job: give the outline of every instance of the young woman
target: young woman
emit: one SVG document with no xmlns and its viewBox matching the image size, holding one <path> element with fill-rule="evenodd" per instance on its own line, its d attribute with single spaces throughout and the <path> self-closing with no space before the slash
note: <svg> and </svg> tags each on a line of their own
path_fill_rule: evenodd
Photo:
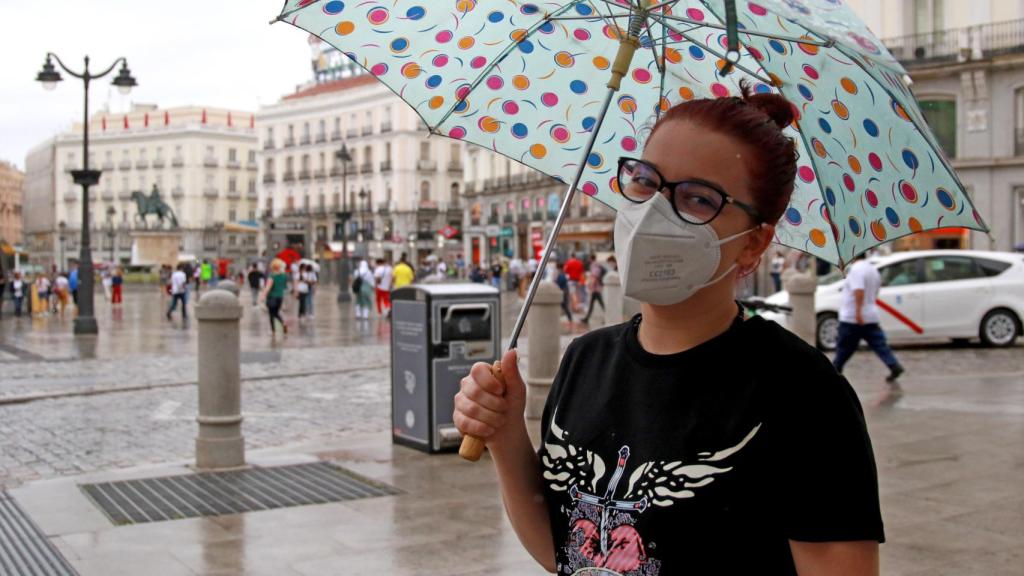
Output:
<svg viewBox="0 0 1024 576">
<path fill-rule="evenodd" d="M 284 334 L 287 334 L 287 326 L 280 313 L 284 297 L 287 291 L 288 280 L 288 276 L 285 272 L 285 262 L 279 259 L 274 259 L 270 266 L 271 274 L 264 285 L 262 296 L 267 306 L 272 333 L 272 335 L 276 333 L 276 327 L 275 320 L 281 324 Z"/>
<path fill-rule="evenodd" d="M 775 324 L 759 318 L 744 321 L 732 294 L 735 279 L 755 269 L 790 198 L 796 171 L 795 145 L 780 131 L 793 120 L 790 104 L 777 95 L 750 95 L 746 89 L 742 97 L 688 101 L 669 110 L 651 132 L 641 159 L 620 159 L 619 187 L 625 197 L 615 223 L 616 255 L 624 292 L 642 301 L 642 312 L 628 322 L 582 335 L 569 345 L 547 400 L 539 454 L 532 449 L 523 415 L 525 389 L 512 352 L 502 358 L 503 386 L 484 363 L 475 365 L 456 398 L 455 422 L 461 432 L 485 438 L 496 466 L 507 513 L 522 543 L 541 565 L 560 574 L 667 576 L 677 574 L 878 575 L 878 543 L 884 540 L 873 455 L 858 397 L 822 354 Z"/>
</svg>

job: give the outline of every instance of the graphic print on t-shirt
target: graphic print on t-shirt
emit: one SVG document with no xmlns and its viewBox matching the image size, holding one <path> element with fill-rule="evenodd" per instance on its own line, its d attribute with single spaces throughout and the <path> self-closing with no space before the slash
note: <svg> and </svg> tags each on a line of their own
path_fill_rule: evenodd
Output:
<svg viewBox="0 0 1024 576">
<path fill-rule="evenodd" d="M 543 476 L 553 491 L 569 493 L 573 508 L 568 511 L 570 535 L 564 550 L 566 564 L 558 567 L 560 573 L 576 576 L 659 576 L 661 562 L 648 553 L 656 545 L 645 541 L 637 526 L 638 518 L 651 507 L 672 507 L 677 501 L 697 496 L 697 489 L 712 483 L 716 477 L 732 470 L 732 466 L 724 466 L 723 461 L 741 450 L 757 433 L 761 425 L 756 425 L 737 445 L 714 452 L 700 452 L 695 463 L 679 461 L 652 461 L 630 466 L 630 448 L 625 444 L 617 451 L 615 468 L 606 483 L 601 482 L 607 470 L 602 456 L 571 444 L 568 440 L 569 434 L 555 423 L 556 414 L 551 415 L 550 432 L 560 443 L 545 443 L 542 461 L 544 468 Z M 624 491 L 619 488 L 628 469 L 632 470 Z"/>
</svg>

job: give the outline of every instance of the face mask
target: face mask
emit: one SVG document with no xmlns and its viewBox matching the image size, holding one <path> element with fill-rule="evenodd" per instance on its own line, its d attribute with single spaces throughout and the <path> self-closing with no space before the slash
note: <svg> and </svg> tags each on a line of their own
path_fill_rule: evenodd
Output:
<svg viewBox="0 0 1024 576">
<path fill-rule="evenodd" d="M 640 204 L 624 202 L 617 214 L 614 231 L 615 251 L 624 294 L 641 301 L 657 305 L 671 305 L 685 300 L 699 290 L 717 282 L 729 274 L 737 266 L 735 262 L 717 278 L 712 278 L 720 263 L 722 245 L 747 234 L 759 226 L 719 240 L 713 226 L 689 224 L 677 216 L 664 194 L 659 194 Z"/>
</svg>

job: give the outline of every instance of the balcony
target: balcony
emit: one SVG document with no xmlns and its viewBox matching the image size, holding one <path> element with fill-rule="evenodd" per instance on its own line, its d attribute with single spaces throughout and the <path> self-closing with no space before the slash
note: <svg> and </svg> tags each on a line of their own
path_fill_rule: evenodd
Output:
<svg viewBox="0 0 1024 576">
<path fill-rule="evenodd" d="M 264 184 L 272 184 L 276 182 L 276 175 L 273 173 L 264 173 L 262 180 Z"/>
<path fill-rule="evenodd" d="M 392 124 L 389 122 L 382 122 L 381 124 L 380 131 L 382 134 L 387 133 L 392 131 Z"/>
<path fill-rule="evenodd" d="M 363 126 L 361 130 L 361 135 L 365 136 L 372 135 L 373 133 L 373 127 L 371 126 Z"/>
<path fill-rule="evenodd" d="M 101 199 L 106 201 L 110 201 L 114 200 L 114 191 L 111 189 L 105 189 L 101 191 Z"/>
<path fill-rule="evenodd" d="M 308 169 L 304 169 L 299 171 L 298 175 L 298 179 L 301 181 L 307 181 L 311 179 L 311 174 L 309 170 Z"/>
<path fill-rule="evenodd" d="M 314 179 L 319 180 L 325 180 L 327 177 L 327 172 L 323 167 L 314 171 L 313 175 Z"/>
<path fill-rule="evenodd" d="M 325 143 L 327 142 L 327 138 L 326 133 L 318 133 L 315 137 L 315 143 L 319 144 L 321 143 Z"/>
<path fill-rule="evenodd" d="M 139 159 L 134 164 L 136 169 L 140 170 L 144 170 L 149 168 L 149 161 L 145 159 Z"/>
<path fill-rule="evenodd" d="M 203 196 L 207 198 L 217 198 L 219 195 L 219 190 L 214 187 L 204 187 L 203 192 Z"/>
<path fill-rule="evenodd" d="M 1015 156 L 1024 156 L 1024 129 L 1015 129 Z"/>
<path fill-rule="evenodd" d="M 380 172 L 384 173 L 386 172 L 390 172 L 392 169 L 392 165 L 390 161 L 382 161 L 380 164 Z"/>
<path fill-rule="evenodd" d="M 254 188 L 250 188 L 252 189 L 247 190 L 246 197 L 251 200 L 256 200 L 258 197 L 258 191 Z"/>
<path fill-rule="evenodd" d="M 354 128 L 349 128 L 346 132 L 346 137 L 349 138 L 353 138 L 358 137 L 359 133 L 358 129 Z"/>
<path fill-rule="evenodd" d="M 448 164 L 447 169 L 449 173 L 463 173 L 463 165 L 458 161 L 450 161 Z"/>
<path fill-rule="evenodd" d="M 390 202 L 382 202 L 377 204 L 377 210 L 376 210 L 378 214 L 390 214 Z"/>
<path fill-rule="evenodd" d="M 246 169 L 249 171 L 256 171 L 258 170 L 258 166 L 256 162 L 255 161 L 251 161 L 246 164 Z"/>
<path fill-rule="evenodd" d="M 183 157 L 179 156 L 172 158 L 172 167 L 180 167 L 184 166 L 184 161 Z"/>
<path fill-rule="evenodd" d="M 268 139 L 264 142 L 263 149 L 266 150 L 271 150 L 275 149 L 275 144 L 273 140 Z"/>
<path fill-rule="evenodd" d="M 988 59 L 1005 54 L 1024 53 L 1024 19 L 974 26 L 942 30 L 931 32 L 884 39 L 881 41 L 899 62 L 907 66 L 924 65 L 984 59 Z"/>
<path fill-rule="evenodd" d="M 373 164 L 369 162 L 363 163 L 360 167 L 360 174 L 371 174 L 373 171 Z"/>
<path fill-rule="evenodd" d="M 294 182 L 295 180 L 295 173 L 289 170 L 284 172 L 282 179 L 283 182 Z"/>
<path fill-rule="evenodd" d="M 522 223 L 526 223 L 529 222 L 529 216 L 528 214 L 524 212 L 520 212 L 518 215 L 518 222 Z"/>
<path fill-rule="evenodd" d="M 218 167 L 218 162 L 216 157 L 210 156 L 206 156 L 203 160 L 204 167 Z"/>
<path fill-rule="evenodd" d="M 232 169 L 238 169 L 241 167 L 241 163 L 237 160 L 228 160 L 226 164 L 227 168 Z"/>
<path fill-rule="evenodd" d="M 230 199 L 237 199 L 241 197 L 241 193 L 240 190 L 236 189 L 232 190 L 233 189 L 229 189 L 227 192 L 226 197 Z"/>
<path fill-rule="evenodd" d="M 165 166 L 165 160 L 162 158 L 157 158 L 152 161 L 152 167 L 155 169 L 163 169 Z"/>
<path fill-rule="evenodd" d="M 112 160 L 108 160 L 104 162 L 102 166 L 102 170 L 107 171 L 113 171 L 115 168 L 115 164 Z"/>
<path fill-rule="evenodd" d="M 295 141 L 294 137 L 289 137 L 285 139 L 283 143 L 283 147 L 294 147 L 295 145 Z"/>
<path fill-rule="evenodd" d="M 340 130 L 335 130 L 331 132 L 330 139 L 331 142 L 336 142 L 341 140 L 342 138 L 342 134 Z"/>
<path fill-rule="evenodd" d="M 437 169 L 437 162 L 433 160 L 421 159 L 417 163 L 417 169 L 422 172 L 435 172 Z"/>
<path fill-rule="evenodd" d="M 342 177 L 344 172 L 342 166 L 338 165 L 330 167 L 330 172 L 329 174 L 331 178 L 338 177 Z"/>
<path fill-rule="evenodd" d="M 117 198 L 120 200 L 131 200 L 133 191 L 129 189 L 123 189 L 118 191 Z"/>
<path fill-rule="evenodd" d="M 125 171 L 129 170 L 132 168 L 132 164 L 130 160 L 126 159 L 119 161 L 118 167 L 120 170 Z"/>
<path fill-rule="evenodd" d="M 171 198 L 182 198 L 184 195 L 184 189 L 180 186 L 175 186 L 171 191 Z"/>
<path fill-rule="evenodd" d="M 438 213 L 438 204 L 435 202 L 427 200 L 423 200 L 418 203 L 417 208 L 417 212 L 423 212 Z"/>
<path fill-rule="evenodd" d="M 463 191 L 464 195 L 471 196 L 476 194 L 476 184 L 473 182 L 466 182 L 464 185 L 464 189 Z"/>
<path fill-rule="evenodd" d="M 532 214 L 532 220 L 536 222 L 543 221 L 543 215 L 544 217 L 543 211 L 533 211 Z"/>
<path fill-rule="evenodd" d="M 311 139 L 310 135 L 307 134 L 300 137 L 299 144 L 303 146 L 308 145 L 311 143 Z"/>
<path fill-rule="evenodd" d="M 512 224 L 514 221 L 514 215 L 512 214 L 505 214 L 503 217 L 503 223 L 506 224 Z"/>
<path fill-rule="evenodd" d="M 69 203 L 76 202 L 78 198 L 78 193 L 72 190 L 64 193 L 63 198 L 65 203 Z"/>
</svg>

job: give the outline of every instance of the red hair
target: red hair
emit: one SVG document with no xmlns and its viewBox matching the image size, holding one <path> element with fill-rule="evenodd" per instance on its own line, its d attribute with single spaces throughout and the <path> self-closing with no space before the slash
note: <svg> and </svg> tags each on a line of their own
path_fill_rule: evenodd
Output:
<svg viewBox="0 0 1024 576">
<path fill-rule="evenodd" d="M 777 94 L 752 94 L 745 80 L 740 81 L 741 96 L 685 101 L 670 108 L 652 128 L 651 135 L 661 127 L 672 121 L 689 122 L 733 138 L 750 150 L 745 164 L 751 185 L 750 192 L 763 221 L 774 225 L 782 216 L 788 204 L 793 190 L 797 168 L 797 151 L 795 142 L 781 131 L 794 121 L 794 109 L 785 98 Z"/>
</svg>

